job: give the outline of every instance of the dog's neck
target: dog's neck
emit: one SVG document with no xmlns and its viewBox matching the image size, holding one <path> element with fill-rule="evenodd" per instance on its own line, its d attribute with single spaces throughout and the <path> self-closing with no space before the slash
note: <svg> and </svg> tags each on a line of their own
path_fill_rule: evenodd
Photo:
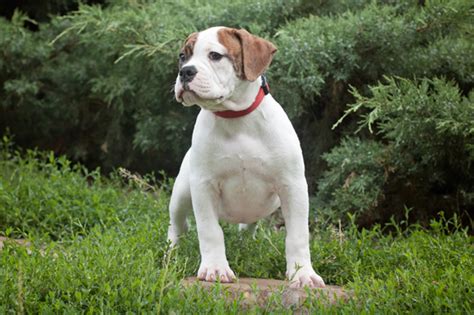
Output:
<svg viewBox="0 0 474 315">
<path fill-rule="evenodd" d="M 259 76 L 256 81 L 248 81 L 242 80 L 237 84 L 231 97 L 223 102 L 222 105 L 224 105 L 227 110 L 238 111 L 244 110 L 248 108 L 254 101 L 259 91 L 262 80 Z"/>
</svg>

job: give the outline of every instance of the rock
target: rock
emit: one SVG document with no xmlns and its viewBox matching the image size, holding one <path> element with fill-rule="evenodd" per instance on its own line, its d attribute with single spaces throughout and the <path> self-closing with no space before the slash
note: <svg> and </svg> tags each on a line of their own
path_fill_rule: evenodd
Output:
<svg viewBox="0 0 474 315">
<path fill-rule="evenodd" d="M 2 251 L 5 246 L 5 244 L 8 244 L 18 246 L 25 247 L 28 254 L 31 255 L 35 249 L 36 250 L 41 254 L 39 255 L 45 256 L 45 247 L 35 248 L 34 247 L 30 241 L 25 239 L 14 239 L 6 237 L 0 236 L 0 251 Z M 57 257 L 57 256 L 56 252 L 55 254 L 54 252 L 53 257 Z"/>
<path fill-rule="evenodd" d="M 15 244 L 27 247 L 30 247 L 31 245 L 32 244 L 28 241 L 24 239 L 11 239 L 6 237 L 0 236 L 0 250 L 2 250 L 4 246 L 4 243 L 9 242 L 15 243 Z"/>
<path fill-rule="evenodd" d="M 249 306 L 257 304 L 262 307 L 266 306 L 272 297 L 276 294 L 281 296 L 281 301 L 285 307 L 293 306 L 298 307 L 302 305 L 307 298 L 311 298 L 320 299 L 324 303 L 334 304 L 338 301 L 345 301 L 352 295 L 341 287 L 329 285 L 323 288 L 308 289 L 310 288 L 298 289 L 289 288 L 289 283 L 286 281 L 271 279 L 245 278 L 239 278 L 235 283 L 221 283 L 220 285 L 224 293 L 228 294 L 221 294 L 231 301 L 242 298 L 243 306 Z M 206 290 L 211 290 L 218 284 L 211 282 L 201 281 L 194 277 L 190 277 L 182 280 L 182 285 L 187 288 L 193 286 L 199 286 Z"/>
</svg>

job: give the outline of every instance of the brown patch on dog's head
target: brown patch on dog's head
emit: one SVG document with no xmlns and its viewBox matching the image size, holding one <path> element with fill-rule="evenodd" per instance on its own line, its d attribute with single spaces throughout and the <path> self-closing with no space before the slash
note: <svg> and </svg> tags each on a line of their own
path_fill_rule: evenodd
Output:
<svg viewBox="0 0 474 315">
<path fill-rule="evenodd" d="M 221 44 L 227 48 L 229 57 L 233 62 L 235 71 L 240 78 L 245 80 L 252 81 L 256 80 L 267 68 L 271 63 L 273 55 L 278 49 L 270 42 L 262 38 L 253 35 L 243 29 L 222 28 L 218 32 L 218 39 Z"/>
<path fill-rule="evenodd" d="M 179 68 L 181 68 L 183 63 L 190 58 L 193 54 L 194 47 L 197 40 L 198 34 L 199 33 L 195 32 L 191 34 L 190 34 L 185 41 L 180 53 L 180 55 L 183 54 L 184 56 L 184 61 L 180 56 L 179 64 Z"/>
</svg>

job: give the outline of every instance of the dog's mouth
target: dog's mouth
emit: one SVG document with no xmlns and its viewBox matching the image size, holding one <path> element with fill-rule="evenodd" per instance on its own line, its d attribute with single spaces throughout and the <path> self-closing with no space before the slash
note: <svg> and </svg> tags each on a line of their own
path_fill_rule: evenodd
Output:
<svg viewBox="0 0 474 315">
<path fill-rule="evenodd" d="M 184 87 L 177 90 L 176 94 L 176 101 L 180 103 L 184 103 L 184 97 L 185 93 L 191 93 L 197 96 L 195 92 L 191 90 L 187 89 L 185 89 Z"/>
<path fill-rule="evenodd" d="M 186 104 L 186 101 L 193 100 L 200 100 L 204 99 L 196 92 L 188 88 L 189 89 L 181 89 L 178 93 L 177 100 L 178 102 Z"/>
<path fill-rule="evenodd" d="M 183 102 L 183 95 L 186 91 L 183 89 L 179 91 L 176 98 L 178 102 Z"/>
<path fill-rule="evenodd" d="M 188 106 L 195 105 L 193 104 L 199 105 L 204 104 L 208 105 L 211 103 L 217 105 L 224 101 L 224 96 L 221 96 L 213 98 L 209 98 L 201 96 L 199 93 L 191 89 L 187 86 L 179 90 L 177 94 L 176 100 L 181 103 Z"/>
</svg>

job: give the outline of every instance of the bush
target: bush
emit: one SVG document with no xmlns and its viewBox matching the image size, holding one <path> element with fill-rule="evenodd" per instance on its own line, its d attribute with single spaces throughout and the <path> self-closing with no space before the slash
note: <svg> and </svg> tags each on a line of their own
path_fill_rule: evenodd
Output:
<svg viewBox="0 0 474 315">
<path fill-rule="evenodd" d="M 63 153 L 92 167 L 101 166 L 105 171 L 119 165 L 145 171 L 164 169 L 174 174 L 179 167 L 179 162 L 190 144 L 191 132 L 197 110 L 185 109 L 175 102 L 171 89 L 176 76 L 177 53 L 184 39 L 190 32 L 212 25 L 242 26 L 262 35 L 268 34 L 292 12 L 292 1 L 282 6 L 283 1 L 256 2 L 241 0 L 229 5 L 222 3 L 216 4 L 209 1 L 191 5 L 186 1 L 171 2 L 165 1 L 143 4 L 127 4 L 115 3 L 106 8 L 84 5 L 68 16 L 54 19 L 49 24 L 41 24 L 40 32 L 34 33 L 22 28 L 22 21 L 14 24 L 2 20 L 1 25 L 7 35 L 0 51 L 5 61 L 18 60 L 3 64 L 4 74 L 0 79 L 4 89 L 1 93 L 3 109 L 1 127 L 9 126 L 18 143 L 24 146 L 38 146 Z M 36 126 L 34 135 L 30 132 L 32 124 Z M 184 21 L 180 16 L 189 16 Z"/>
<path fill-rule="evenodd" d="M 38 30 L 38 26 L 37 22 L 41 22 L 48 21 L 52 15 L 63 14 L 69 11 L 77 9 L 79 3 L 86 3 L 90 4 L 95 3 L 104 3 L 104 0 L 45 0 L 41 1 L 29 0 L 24 0 L 20 1 L 2 1 L 0 4 L 0 15 L 10 19 L 18 10 L 28 15 L 29 19 L 25 21 L 24 25 L 30 29 Z"/>
<path fill-rule="evenodd" d="M 318 192 L 314 199 L 314 204 L 324 218 L 329 220 L 335 223 L 339 220 L 347 224 L 349 220 L 348 214 L 357 214 L 357 215 L 370 213 L 372 218 L 378 217 L 373 211 L 379 204 L 383 197 L 384 192 L 383 188 L 386 180 L 385 151 L 385 146 L 375 141 L 362 141 L 357 138 L 347 138 L 342 141 L 340 145 L 330 151 L 323 156 L 324 160 L 328 163 L 328 170 L 324 172 L 318 187 Z"/>
<path fill-rule="evenodd" d="M 369 111 L 362 115 L 360 122 L 361 127 L 368 127 L 371 132 L 375 129 L 392 147 L 393 152 L 400 154 L 393 158 L 396 169 L 403 169 L 407 175 L 422 175 L 422 181 L 447 183 L 454 179 L 460 185 L 471 183 L 474 178 L 471 167 L 471 163 L 474 159 L 474 93 L 470 93 L 467 97 L 462 96 L 461 92 L 455 83 L 440 79 L 424 79 L 414 82 L 402 78 L 396 79 L 387 77 L 387 83 L 371 87 L 371 97 L 366 97 L 354 90 L 356 103 L 350 106 L 346 113 Z"/>
<path fill-rule="evenodd" d="M 452 1 L 446 4 L 438 4 L 434 2 L 423 10 L 415 9 L 407 9 L 402 15 L 395 6 L 367 5 L 363 10 L 353 12 L 349 11 L 337 17 L 315 16 L 298 19 L 281 28 L 276 35 L 276 45 L 283 48 L 275 57 L 272 73 L 279 85 L 285 85 L 284 89 L 277 89 L 278 94 L 283 103 L 293 116 L 317 106 L 321 107 L 326 106 L 327 102 L 317 103 L 323 92 L 328 97 L 340 98 L 339 91 L 335 90 L 334 84 L 339 83 L 363 86 L 381 79 L 383 75 L 395 75 L 407 77 L 426 76 L 430 77 L 446 73 L 451 77 L 455 76 L 462 84 L 472 84 L 474 77 L 464 69 L 474 69 L 474 63 L 468 58 L 470 42 L 464 33 L 469 22 L 468 4 L 464 1 Z"/>
<path fill-rule="evenodd" d="M 280 48 L 270 72 L 270 81 L 273 93 L 293 119 L 300 135 L 307 164 L 307 174 L 312 185 L 327 167 L 320 157 L 336 144 L 351 129 L 353 121 L 347 121 L 344 129 L 333 131 L 331 128 L 343 112 L 346 105 L 353 101 L 349 86 L 354 86 L 364 92 L 369 84 L 374 84 L 385 75 L 394 75 L 409 78 L 443 76 L 456 80 L 464 92 L 469 91 L 474 83 L 474 64 L 469 56 L 472 44 L 468 37 L 470 20 L 467 1 L 451 1 L 447 2 L 429 2 L 421 9 L 415 6 L 402 7 L 367 4 L 359 11 L 348 11 L 336 16 L 314 16 L 296 19 L 278 30 L 275 36 L 276 45 Z"/>
<path fill-rule="evenodd" d="M 392 207 L 389 213 L 401 215 L 405 205 L 417 209 L 419 219 L 428 217 L 437 211 L 445 210 L 449 213 L 466 214 L 474 208 L 474 173 L 472 167 L 474 159 L 474 93 L 464 97 L 455 84 L 444 79 L 424 79 L 417 81 L 387 77 L 386 82 L 370 87 L 370 97 L 364 96 L 354 89 L 355 103 L 351 105 L 339 122 L 352 113 L 358 113 L 360 129 L 367 128 L 371 132 L 376 133 L 377 142 L 367 141 L 362 143 L 357 139 L 347 139 L 325 156 L 329 169 L 320 180 L 318 197 L 328 212 L 335 209 L 341 213 L 368 212 L 373 220 L 377 220 L 377 213 L 381 207 Z M 389 199 L 383 204 L 378 202 L 384 195 L 390 193 Z"/>
</svg>

